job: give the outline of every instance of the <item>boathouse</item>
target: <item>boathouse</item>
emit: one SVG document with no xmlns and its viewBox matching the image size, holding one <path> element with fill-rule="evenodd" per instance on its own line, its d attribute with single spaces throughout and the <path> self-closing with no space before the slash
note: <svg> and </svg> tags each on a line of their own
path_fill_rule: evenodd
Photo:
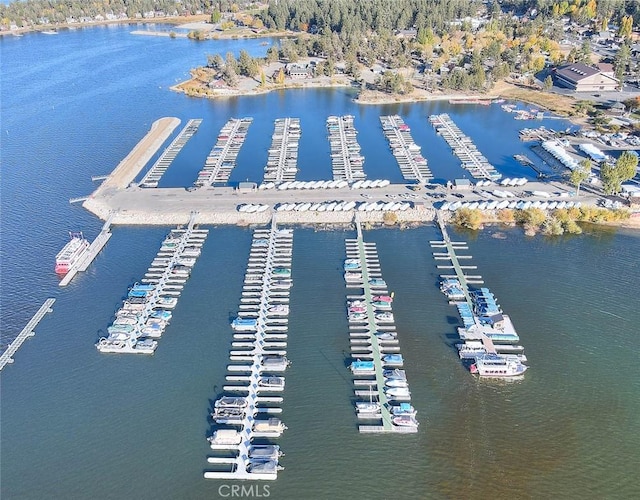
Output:
<svg viewBox="0 0 640 500">
<path fill-rule="evenodd" d="M 580 63 L 573 63 L 559 67 L 555 71 L 555 77 L 556 81 L 560 86 L 571 89 L 577 92 L 612 91 L 616 89 L 618 85 L 618 81 L 614 78 L 603 72 L 597 68 Z"/>
<path fill-rule="evenodd" d="M 255 192 L 257 189 L 257 184 L 254 182 L 243 181 L 245 182 L 239 182 L 237 189 L 238 193 L 242 194 L 247 193 Z"/>
<path fill-rule="evenodd" d="M 454 187 L 456 191 L 467 191 L 472 190 L 473 186 L 470 180 L 465 178 L 461 179 L 454 179 Z"/>
</svg>

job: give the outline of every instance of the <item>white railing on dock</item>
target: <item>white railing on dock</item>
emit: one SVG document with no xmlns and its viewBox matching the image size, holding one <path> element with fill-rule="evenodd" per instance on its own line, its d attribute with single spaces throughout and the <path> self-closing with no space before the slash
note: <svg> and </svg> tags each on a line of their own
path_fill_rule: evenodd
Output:
<svg viewBox="0 0 640 500">
<path fill-rule="evenodd" d="M 52 298 L 48 298 L 31 319 L 14 340 L 10 343 L 5 351 L 0 356 L 0 372 L 4 367 L 5 365 L 13 363 L 13 356 L 27 338 L 35 335 L 34 329 L 46 314 L 53 311 L 51 308 L 56 299 Z"/>
</svg>

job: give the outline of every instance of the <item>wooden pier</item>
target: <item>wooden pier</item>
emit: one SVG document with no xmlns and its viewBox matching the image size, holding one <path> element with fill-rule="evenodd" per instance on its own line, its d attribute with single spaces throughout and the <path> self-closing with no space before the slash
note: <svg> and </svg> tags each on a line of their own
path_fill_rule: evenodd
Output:
<svg viewBox="0 0 640 500">
<path fill-rule="evenodd" d="M 82 258 L 71 267 L 59 284 L 60 287 L 65 287 L 70 283 L 77 273 L 86 271 L 98 254 L 106 244 L 112 235 L 110 231 L 110 227 L 113 216 L 112 213 L 104 224 L 99 234 L 91 244 L 89 248 Z"/>
<path fill-rule="evenodd" d="M 35 328 L 47 313 L 53 312 L 52 306 L 56 299 L 52 298 L 48 298 L 31 319 L 14 340 L 10 343 L 5 351 L 0 356 L 0 371 L 4 368 L 6 364 L 10 364 L 14 362 L 13 356 L 18 349 L 19 349 L 26 339 L 35 335 Z"/>
</svg>

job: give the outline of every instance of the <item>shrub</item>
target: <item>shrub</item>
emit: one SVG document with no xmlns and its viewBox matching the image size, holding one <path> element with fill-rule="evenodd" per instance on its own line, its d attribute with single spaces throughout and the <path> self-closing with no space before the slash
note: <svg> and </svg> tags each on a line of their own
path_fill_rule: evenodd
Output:
<svg viewBox="0 0 640 500">
<path fill-rule="evenodd" d="M 458 226 L 474 230 L 480 229 L 484 221 L 484 218 L 482 212 L 478 210 L 474 210 L 465 208 L 461 208 L 456 211 L 452 219 L 452 223 Z"/>
<path fill-rule="evenodd" d="M 573 220 L 567 220 L 562 222 L 562 226 L 565 232 L 569 234 L 581 234 L 582 232 L 582 228 Z"/>
<path fill-rule="evenodd" d="M 397 213 L 393 212 L 385 212 L 383 215 L 383 221 L 385 225 L 393 225 L 397 223 L 398 219 Z"/>
<path fill-rule="evenodd" d="M 553 217 L 549 217 L 542 223 L 541 227 L 543 234 L 550 236 L 556 236 L 561 235 L 565 232 L 561 223 L 557 218 Z"/>
<path fill-rule="evenodd" d="M 510 209 L 502 209 L 497 212 L 497 218 L 500 222 L 505 223 L 513 223 L 515 222 L 515 218 L 514 211 Z"/>
</svg>

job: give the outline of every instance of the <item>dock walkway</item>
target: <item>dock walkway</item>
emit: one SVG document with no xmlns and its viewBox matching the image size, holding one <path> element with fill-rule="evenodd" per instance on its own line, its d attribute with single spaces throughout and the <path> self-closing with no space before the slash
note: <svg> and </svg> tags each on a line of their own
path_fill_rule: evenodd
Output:
<svg viewBox="0 0 640 500">
<path fill-rule="evenodd" d="M 333 180 L 345 180 L 350 183 L 359 180 L 365 179 L 366 176 L 363 170 L 364 157 L 360 153 L 361 148 L 357 140 L 357 132 L 353 125 L 354 117 L 350 115 L 343 116 L 329 116 L 327 119 L 327 127 L 329 136 L 333 174 Z"/>
<path fill-rule="evenodd" d="M 217 469 L 204 472 L 204 479 L 267 480 L 276 480 L 278 471 L 283 468 L 279 465 L 279 447 L 275 445 L 256 444 L 254 440 L 278 438 L 286 428 L 283 423 L 272 415 L 282 413 L 282 408 L 271 405 L 283 402 L 281 397 L 272 395 L 284 391 L 285 377 L 280 375 L 289 365 L 286 355 L 289 303 L 289 291 L 291 287 L 292 231 L 287 229 L 278 229 L 274 220 L 270 229 L 256 229 L 254 233 L 238 315 L 231 325 L 235 333 L 226 380 L 232 383 L 223 386 L 224 393 L 216 400 L 212 417 L 217 427 L 209 441 L 216 455 L 207 458 L 208 464 L 215 464 Z M 254 453 L 264 452 L 266 446 L 272 451 L 267 457 L 255 458 Z M 255 418 L 266 413 L 267 419 Z"/>
<path fill-rule="evenodd" d="M 264 182 L 271 182 L 278 183 L 288 181 L 294 181 L 298 170 L 297 165 L 298 149 L 298 145 L 300 137 L 300 120 L 297 118 L 287 118 L 275 119 L 274 132 L 272 136 L 272 143 L 268 153 L 268 161 L 265 167 Z"/>
<path fill-rule="evenodd" d="M 408 404 L 410 396 L 404 372 L 398 369 L 403 367 L 403 360 L 400 354 L 391 305 L 393 297 L 388 294 L 386 283 L 382 279 L 379 261 L 375 243 L 364 243 L 360 221 L 356 220 L 357 239 L 346 239 L 345 279 L 347 288 L 362 288 L 362 294 L 348 297 L 349 322 L 351 350 L 351 358 L 357 360 L 350 365 L 354 376 L 355 394 L 359 401 L 355 403 L 358 418 L 366 420 L 367 424 L 359 425 L 359 432 L 364 433 L 386 433 L 391 432 L 408 433 L 417 432 L 417 422 L 411 417 L 410 425 L 397 425 L 393 422 L 399 418 L 394 413 L 399 408 L 398 403 Z M 400 378 L 389 376 L 389 372 L 403 373 Z"/>
<path fill-rule="evenodd" d="M 140 187 L 151 188 L 156 188 L 161 178 L 179 153 L 188 141 L 197 131 L 203 119 L 191 119 L 177 136 L 165 150 L 139 183 Z"/>
<path fill-rule="evenodd" d="M 455 305 L 464 326 L 457 328 L 459 336 L 463 343 L 458 345 L 460 359 L 474 359 L 485 354 L 517 358 L 517 362 L 527 361 L 523 353 L 523 347 L 515 344 L 520 340 L 508 315 L 504 314 L 494 297 L 488 288 L 468 286 L 484 283 L 480 275 L 469 275 L 465 272 L 470 269 L 476 269 L 476 266 L 462 266 L 458 260 L 471 256 L 457 256 L 456 251 L 468 248 L 464 242 L 454 242 L 450 239 L 441 212 L 437 213 L 437 221 L 444 240 L 429 242 L 432 248 L 440 249 L 444 248 L 446 252 L 433 252 L 434 260 L 450 260 L 451 265 L 437 265 L 438 269 L 454 269 L 455 275 L 442 275 L 441 290 L 449 299 L 451 304 Z"/>
<path fill-rule="evenodd" d="M 205 161 L 205 165 L 199 174 L 193 186 L 199 187 L 210 186 L 214 184 L 218 184 L 227 183 L 231 173 L 235 165 L 236 159 L 240 149 L 245 140 L 248 129 L 253 119 L 251 118 L 244 118 L 240 119 L 231 119 L 223 126 L 218 135 L 217 141 Z"/>
<path fill-rule="evenodd" d="M 208 229 L 195 229 L 197 212 L 192 212 L 188 227 L 173 229 L 163 242 L 157 255 L 140 282 L 135 284 L 129 289 L 126 300 L 115 314 L 116 318 L 107 329 L 108 336 L 99 340 L 95 347 L 102 353 L 119 354 L 153 354 L 159 343 L 155 340 L 161 337 L 172 316 L 171 310 L 176 306 L 178 298 L 188 279 L 200 253 L 208 234 Z"/>
<path fill-rule="evenodd" d="M 411 135 L 409 125 L 408 127 L 399 115 L 390 115 L 386 116 L 379 116 L 384 133 L 388 140 L 394 156 L 398 163 L 400 169 L 405 180 L 415 180 L 421 183 L 426 183 L 433 177 L 427 165 L 427 161 L 421 154 L 421 149 L 414 141 Z"/>
<path fill-rule="evenodd" d="M 466 169 L 474 178 L 478 179 L 499 180 L 502 176 L 477 149 L 469 137 L 462 133 L 462 132 L 447 114 L 431 115 L 429 118 L 430 123 L 434 126 L 438 134 L 442 136 L 452 149 L 454 153 L 462 162 L 462 167 Z"/>
<path fill-rule="evenodd" d="M 42 305 L 27 324 L 16 337 L 8 346 L 6 350 L 0 356 L 0 371 L 4 368 L 6 364 L 10 364 L 14 362 L 13 356 L 26 339 L 35 335 L 35 328 L 47 313 L 53 312 L 52 307 L 56 299 L 52 298 L 48 298 Z"/>
</svg>

